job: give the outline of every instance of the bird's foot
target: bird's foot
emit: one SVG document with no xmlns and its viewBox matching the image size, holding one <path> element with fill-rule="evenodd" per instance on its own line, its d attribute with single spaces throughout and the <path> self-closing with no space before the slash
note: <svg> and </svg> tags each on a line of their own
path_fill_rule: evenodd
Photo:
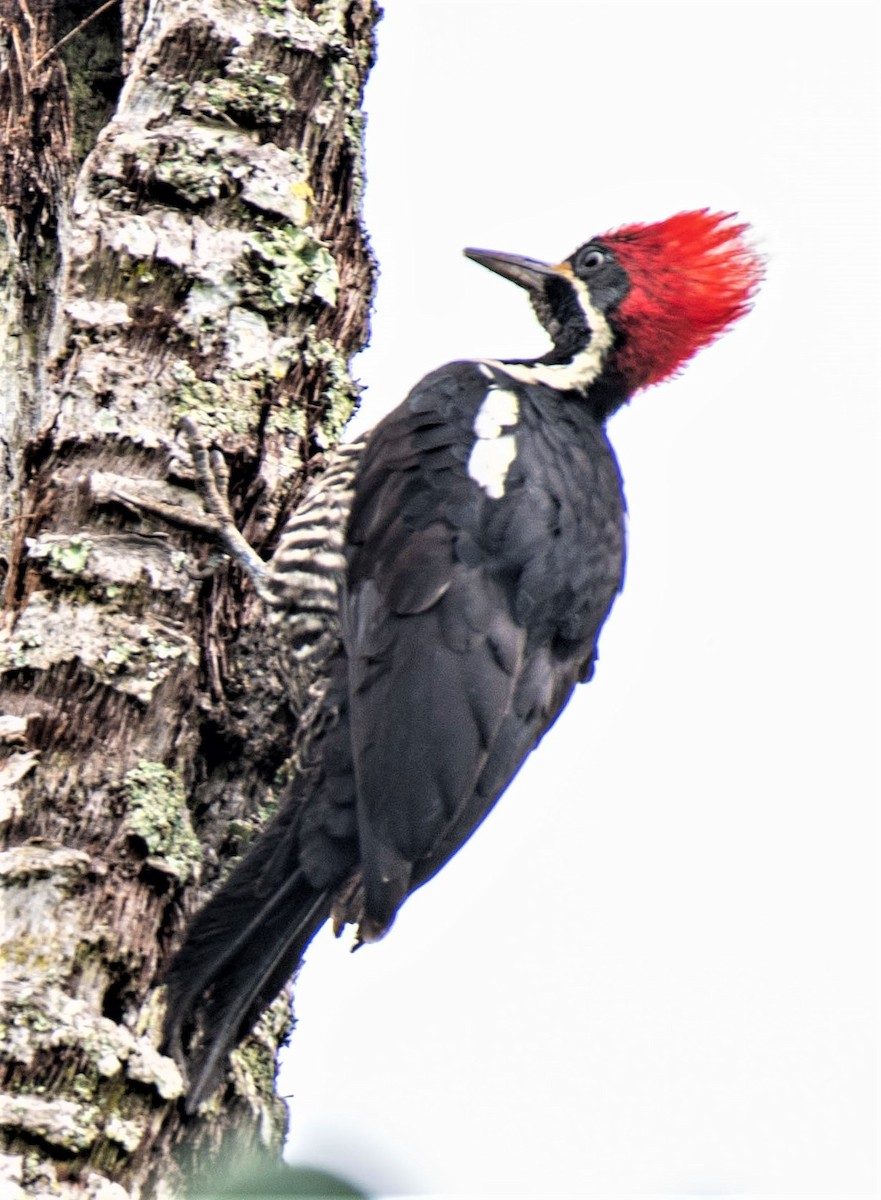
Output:
<svg viewBox="0 0 881 1200">
<path fill-rule="evenodd" d="M 166 523 L 198 533 L 216 544 L 242 568 L 263 600 L 275 607 L 279 600 L 266 584 L 270 571 L 237 528 L 228 499 L 229 474 L 225 459 L 219 450 L 209 447 L 195 421 L 186 416 L 181 423 L 192 459 L 196 488 L 202 505 L 197 508 L 192 501 L 192 493 L 160 481 L 135 479 L 95 472 L 90 479 L 91 492 L 98 502 L 112 501 L 142 514 L 148 514 Z M 196 574 L 205 576 L 216 573 L 217 565 L 213 562 L 207 570 Z"/>
<path fill-rule="evenodd" d="M 182 418 L 181 426 L 187 439 L 195 473 L 196 486 L 213 528 L 215 537 L 234 561 L 243 569 L 263 599 L 274 604 L 275 598 L 266 585 L 269 570 L 237 528 L 228 500 L 229 472 L 223 454 L 217 449 L 209 447 L 195 421 L 189 416 Z"/>
</svg>

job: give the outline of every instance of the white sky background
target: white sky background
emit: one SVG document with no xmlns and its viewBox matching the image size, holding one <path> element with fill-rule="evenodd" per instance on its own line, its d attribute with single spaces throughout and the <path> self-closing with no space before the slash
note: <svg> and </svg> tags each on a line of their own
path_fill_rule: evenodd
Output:
<svg viewBox="0 0 881 1200">
<path fill-rule="evenodd" d="M 881 320 L 878 46 L 871 3 L 725 3 L 388 0 L 369 91 L 367 222 L 382 271 L 370 349 L 357 362 L 371 424 L 431 368 L 457 357 L 540 355 L 546 345 L 523 292 L 461 257 L 467 244 L 559 260 L 599 231 L 700 206 L 740 211 L 769 259 L 767 282 L 751 315 L 676 380 L 643 394 L 610 422 L 631 509 L 627 584 L 602 636 L 600 665 L 477 835 L 436 880 L 407 902 L 387 940 L 352 956 L 324 930 L 311 949 L 297 988 L 298 1025 L 279 1087 L 293 1098 L 293 1157 L 342 1170 L 375 1189 L 448 1194 L 834 1196 L 868 1194 L 877 1184 L 873 748 L 877 725 L 873 579 Z"/>
</svg>

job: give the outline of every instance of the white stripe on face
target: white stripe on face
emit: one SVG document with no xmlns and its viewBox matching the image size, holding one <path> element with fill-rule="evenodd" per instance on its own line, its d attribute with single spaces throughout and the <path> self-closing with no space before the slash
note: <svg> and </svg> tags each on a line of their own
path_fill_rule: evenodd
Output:
<svg viewBox="0 0 881 1200">
<path fill-rule="evenodd" d="M 507 363 L 486 359 L 480 362 L 505 373 L 516 381 L 531 384 L 540 383 L 559 391 L 573 391 L 585 392 L 601 373 L 608 353 L 613 344 L 614 336 L 611 327 L 604 314 L 593 305 L 588 287 L 575 276 L 568 279 L 576 292 L 580 306 L 591 334 L 588 344 L 569 361 L 555 364 L 535 363 Z"/>
</svg>

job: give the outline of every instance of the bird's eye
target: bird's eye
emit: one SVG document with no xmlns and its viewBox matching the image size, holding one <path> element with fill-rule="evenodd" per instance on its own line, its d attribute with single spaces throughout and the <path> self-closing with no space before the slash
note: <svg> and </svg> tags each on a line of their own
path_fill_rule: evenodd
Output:
<svg viewBox="0 0 881 1200">
<path fill-rule="evenodd" d="M 603 252 L 597 249 L 591 249 L 583 252 L 577 260 L 576 266 L 578 273 L 589 273 L 594 271 L 604 263 L 605 259 Z"/>
</svg>

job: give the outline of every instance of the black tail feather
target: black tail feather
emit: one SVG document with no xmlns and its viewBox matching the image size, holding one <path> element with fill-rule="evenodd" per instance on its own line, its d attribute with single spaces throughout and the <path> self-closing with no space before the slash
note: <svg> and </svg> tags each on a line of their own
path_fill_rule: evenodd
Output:
<svg viewBox="0 0 881 1200">
<path fill-rule="evenodd" d="M 259 919 L 265 923 L 259 933 L 259 965 L 255 974 L 250 973 L 250 965 L 257 956 L 248 954 L 248 979 L 237 962 L 233 980 L 226 978 L 213 985 L 204 1016 L 206 1031 L 199 1049 L 190 1059 L 186 1111 L 192 1115 L 217 1086 L 227 1055 L 252 1027 L 266 1006 L 271 1003 L 286 981 L 294 975 L 307 945 L 328 915 L 328 894 L 312 892 L 313 904 L 300 914 L 296 924 L 290 928 L 286 898 L 278 897 L 279 910 L 273 914 L 262 913 Z"/>
<path fill-rule="evenodd" d="M 292 857 L 276 822 L 258 841 L 222 887 L 194 919 L 166 978 L 168 998 L 164 1039 L 165 1049 L 180 1061 L 187 1059 L 189 1072 L 188 1111 L 192 1113 L 216 1086 L 227 1053 L 247 1034 L 260 1015 L 296 971 L 306 947 L 329 914 L 330 892 L 314 889 Z M 186 1045 L 195 1033 L 195 1051 Z"/>
<path fill-rule="evenodd" d="M 281 797 L 277 815 L 205 907 L 194 918 L 167 975 L 166 1051 L 187 1065 L 190 1085 L 186 1108 L 192 1113 L 218 1083 L 226 1055 L 251 1029 L 262 1012 L 296 972 L 308 944 L 329 915 L 333 894 L 352 874 L 358 863 L 355 787 L 346 715 L 348 676 L 345 656 L 340 652 L 326 664 L 326 685 L 315 693 L 310 711 L 303 717 L 294 748 L 296 769 Z"/>
</svg>

